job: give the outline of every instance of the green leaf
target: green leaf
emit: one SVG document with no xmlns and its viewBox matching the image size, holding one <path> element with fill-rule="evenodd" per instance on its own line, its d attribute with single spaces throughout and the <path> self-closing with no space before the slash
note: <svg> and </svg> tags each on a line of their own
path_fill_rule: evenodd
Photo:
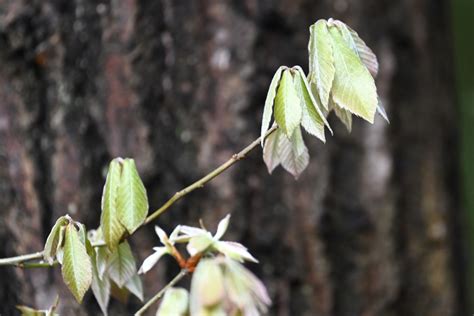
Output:
<svg viewBox="0 0 474 316">
<path fill-rule="evenodd" d="M 111 279 L 121 288 L 137 273 L 136 264 L 130 247 L 127 241 L 124 241 L 113 251 L 109 258 L 108 265 L 108 272 Z"/>
<path fill-rule="evenodd" d="M 128 231 L 130 235 L 145 221 L 148 211 L 148 201 L 145 187 L 140 178 L 133 159 L 125 159 L 123 162 L 123 166 L 120 184 L 118 190 L 117 205 L 118 215 L 120 222 Z"/>
<path fill-rule="evenodd" d="M 375 78 L 378 72 L 379 64 L 376 56 L 373 52 L 359 36 L 356 32 L 347 25 L 339 20 L 336 20 L 332 22 L 341 30 L 343 37 L 353 50 L 358 55 L 362 62 L 367 68 L 373 77 Z"/>
<path fill-rule="evenodd" d="M 181 288 L 171 288 L 166 291 L 161 304 L 155 316 L 184 316 L 188 315 L 189 295 L 188 290 Z"/>
<path fill-rule="evenodd" d="M 145 300 L 144 299 L 144 294 L 143 285 L 141 280 L 138 274 L 134 274 L 128 281 L 125 285 L 125 289 L 126 288 L 141 301 Z"/>
<path fill-rule="evenodd" d="M 320 139 L 321 141 L 325 142 L 325 127 L 326 125 L 332 134 L 332 131 L 320 107 L 320 101 L 318 97 L 313 96 L 303 70 L 298 66 L 294 67 L 298 72 L 294 79 L 296 88 L 301 101 L 302 113 L 302 119 L 301 124 L 306 131 Z"/>
<path fill-rule="evenodd" d="M 327 22 L 324 20 L 319 20 L 310 27 L 310 39 L 308 47 L 309 53 L 309 81 L 316 86 L 319 97 L 324 108 L 328 109 L 329 96 L 335 75 L 333 51 L 331 43 L 331 38 L 327 26 Z"/>
<path fill-rule="evenodd" d="M 92 270 L 91 261 L 86 251 L 85 245 L 81 242 L 78 231 L 73 223 L 69 223 L 66 229 L 62 270 L 62 274 L 64 281 L 78 302 L 81 303 L 84 295 L 91 285 L 92 279 Z"/>
<path fill-rule="evenodd" d="M 331 103 L 330 107 L 334 112 L 335 114 L 339 119 L 346 127 L 349 132 L 351 132 L 352 128 L 352 115 L 349 111 L 338 106 L 335 102 L 331 100 L 330 105 Z"/>
<path fill-rule="evenodd" d="M 275 107 L 274 112 L 275 120 L 280 128 L 284 131 L 287 136 L 290 137 L 295 129 L 300 124 L 302 115 L 302 110 L 293 79 L 292 72 L 294 70 L 287 69 L 283 71 L 282 76 L 275 99 Z"/>
<path fill-rule="evenodd" d="M 215 259 L 202 259 L 197 266 L 193 274 L 191 284 L 191 315 L 201 315 L 202 310 L 208 308 L 213 307 L 220 303 L 224 296 L 225 292 L 223 276 L 221 268 Z"/>
<path fill-rule="evenodd" d="M 52 228 L 50 233 L 46 241 L 44 248 L 43 254 L 44 260 L 50 264 L 53 264 L 58 248 L 62 247 L 61 241 L 64 239 L 61 235 L 65 232 L 61 228 L 66 226 L 69 221 L 65 216 L 60 216 Z"/>
<path fill-rule="evenodd" d="M 126 230 L 124 226 L 120 223 L 117 211 L 117 204 L 118 188 L 119 188 L 122 169 L 121 162 L 124 161 L 120 158 L 115 158 L 110 164 L 105 185 L 104 188 L 102 198 L 102 211 L 100 221 L 104 239 L 110 249 L 112 249 L 117 246 Z"/>
<path fill-rule="evenodd" d="M 283 132 L 279 129 L 273 133 L 266 138 L 265 143 L 263 150 L 263 158 L 266 165 L 269 173 L 271 174 L 276 167 L 280 164 L 279 147 L 278 148 L 279 142 L 279 138 Z"/>
<path fill-rule="evenodd" d="M 373 124 L 376 109 L 378 101 L 376 87 L 373 78 L 358 56 L 348 45 L 344 39 L 339 28 L 333 26 L 328 29 L 331 35 L 333 47 L 336 72 L 332 91 L 333 99 L 338 106 L 349 111 L 354 114 L 359 116 Z"/>
<path fill-rule="evenodd" d="M 106 276 L 104 277 L 100 275 L 98 267 L 102 265 L 98 263 L 99 258 L 95 249 L 88 249 L 88 252 L 91 258 L 92 264 L 92 282 L 91 286 L 94 296 L 100 307 L 104 315 L 108 314 L 107 310 L 110 299 L 111 284 L 109 278 Z"/>
<path fill-rule="evenodd" d="M 299 136 L 295 139 L 289 140 L 286 135 L 282 135 L 279 139 L 279 147 L 281 162 L 282 167 L 290 173 L 297 179 L 300 175 L 306 168 L 309 163 L 309 156 L 308 151 L 302 140 L 298 140 Z M 301 151 L 301 154 L 296 154 Z"/>
<path fill-rule="evenodd" d="M 269 128 L 273 111 L 273 107 L 276 94 L 279 83 L 281 78 L 282 72 L 286 67 L 282 66 L 283 67 L 279 67 L 274 76 L 269 87 L 269 88 L 265 102 L 264 110 L 262 118 L 261 135 L 261 144 L 263 147 L 264 141 L 264 137 Z"/>
</svg>

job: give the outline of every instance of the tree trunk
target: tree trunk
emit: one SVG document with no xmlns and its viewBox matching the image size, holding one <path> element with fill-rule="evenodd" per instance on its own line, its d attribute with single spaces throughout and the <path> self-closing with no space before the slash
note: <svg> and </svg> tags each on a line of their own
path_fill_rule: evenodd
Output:
<svg viewBox="0 0 474 316">
<path fill-rule="evenodd" d="M 378 118 L 373 126 L 358 119 L 350 135 L 337 120 L 331 119 L 336 134 L 325 144 L 308 138 L 311 164 L 298 181 L 280 170 L 268 176 L 259 149 L 203 189 L 189 195 L 155 222 L 168 231 L 178 224 L 196 224 L 201 217 L 211 228 L 227 213 L 233 214 L 228 238 L 242 241 L 261 262 L 251 267 L 268 285 L 274 303 L 270 315 L 467 315 L 460 244 L 458 182 L 458 136 L 450 42 L 449 1 L 421 0 L 320 1 L 306 0 L 243 1 L 125 0 L 3 0 L 0 4 L 0 240 L 0 258 L 40 250 L 55 219 L 66 212 L 90 228 L 98 227 L 102 189 L 107 164 L 114 156 L 134 157 L 145 181 L 152 210 L 160 205 L 173 193 L 213 169 L 258 136 L 263 103 L 273 72 L 281 65 L 307 67 L 308 26 L 318 19 L 332 17 L 342 19 L 356 29 L 377 54 L 382 67 L 376 84 L 391 121 L 390 126 Z M 0 315 L 12 315 L 17 303 L 46 308 L 59 292 L 63 315 L 95 314 L 99 311 L 90 293 L 82 306 L 77 305 L 61 280 L 59 271 L 25 270 L 1 267 Z M 144 278 L 148 298 L 178 271 L 174 262 L 166 260 Z M 137 258 L 141 261 L 159 241 L 149 226 L 131 239 Z M 141 304 L 132 299 L 126 307 L 113 303 L 114 314 L 128 314 Z"/>
</svg>

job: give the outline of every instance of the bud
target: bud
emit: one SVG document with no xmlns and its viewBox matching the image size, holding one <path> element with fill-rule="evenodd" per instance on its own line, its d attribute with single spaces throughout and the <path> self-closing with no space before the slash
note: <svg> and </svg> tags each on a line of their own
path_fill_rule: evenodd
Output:
<svg viewBox="0 0 474 316">
<path fill-rule="evenodd" d="M 181 288 L 171 288 L 166 291 L 161 304 L 155 316 L 183 316 L 188 315 L 189 295 L 188 290 Z"/>
</svg>

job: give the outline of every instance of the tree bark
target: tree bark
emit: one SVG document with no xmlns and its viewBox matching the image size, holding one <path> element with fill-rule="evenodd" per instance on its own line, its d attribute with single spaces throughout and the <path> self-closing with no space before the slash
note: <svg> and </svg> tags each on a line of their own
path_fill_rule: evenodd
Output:
<svg viewBox="0 0 474 316">
<path fill-rule="evenodd" d="M 453 87 L 452 53 L 450 39 L 449 1 L 391 1 L 387 0 L 349 1 L 276 0 L 272 1 L 72 0 L 5 0 L 0 3 L 0 243 L 0 257 L 40 250 L 55 219 L 65 213 L 95 229 L 99 224 L 101 195 L 107 163 L 116 156 L 134 157 L 147 188 L 152 210 L 156 208 L 176 191 L 213 169 L 258 136 L 263 103 L 272 75 L 279 65 L 300 65 L 307 69 L 308 26 L 320 18 L 340 18 L 356 29 L 377 54 L 382 67 L 376 85 L 392 122 L 389 126 L 378 117 L 374 126 L 357 120 L 350 135 L 337 120 L 330 119 L 336 134 L 325 144 L 307 138 L 312 162 L 298 182 L 280 169 L 269 177 L 258 150 L 201 190 L 191 194 L 155 222 L 168 231 L 178 224 L 196 224 L 201 217 L 210 228 L 227 213 L 233 214 L 228 238 L 242 241 L 262 263 L 250 266 L 268 285 L 273 300 L 272 315 L 467 315 L 460 244 L 458 174 L 458 129 Z M 91 294 L 80 307 L 65 288 L 58 271 L 23 270 L 2 267 L 0 315 L 12 315 L 17 303 L 46 308 L 59 292 L 61 298 L 60 313 L 78 315 L 99 313 Z M 179 270 L 172 261 L 163 261 L 144 279 L 147 298 L 157 291 Z M 142 260 L 159 241 L 149 226 L 130 239 L 138 259 Z M 113 314 L 126 314 L 138 309 L 141 303 L 132 299 L 126 306 L 113 302 Z"/>
</svg>

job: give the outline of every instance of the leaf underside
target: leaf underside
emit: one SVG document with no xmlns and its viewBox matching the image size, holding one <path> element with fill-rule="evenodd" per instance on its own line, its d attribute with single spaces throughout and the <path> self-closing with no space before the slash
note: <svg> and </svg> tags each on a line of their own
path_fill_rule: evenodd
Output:
<svg viewBox="0 0 474 316">
<path fill-rule="evenodd" d="M 136 274 L 136 264 L 130 246 L 127 241 L 123 242 L 113 251 L 108 260 L 108 272 L 111 279 L 121 288 Z"/>
<path fill-rule="evenodd" d="M 286 68 L 282 66 L 278 68 L 272 80 L 268 90 L 265 102 L 263 116 L 262 115 L 261 136 L 261 144 L 263 147 L 264 136 L 268 130 L 270 125 L 271 119 L 273 112 L 274 101 L 279 83 L 280 82 L 282 71 Z"/>
</svg>

